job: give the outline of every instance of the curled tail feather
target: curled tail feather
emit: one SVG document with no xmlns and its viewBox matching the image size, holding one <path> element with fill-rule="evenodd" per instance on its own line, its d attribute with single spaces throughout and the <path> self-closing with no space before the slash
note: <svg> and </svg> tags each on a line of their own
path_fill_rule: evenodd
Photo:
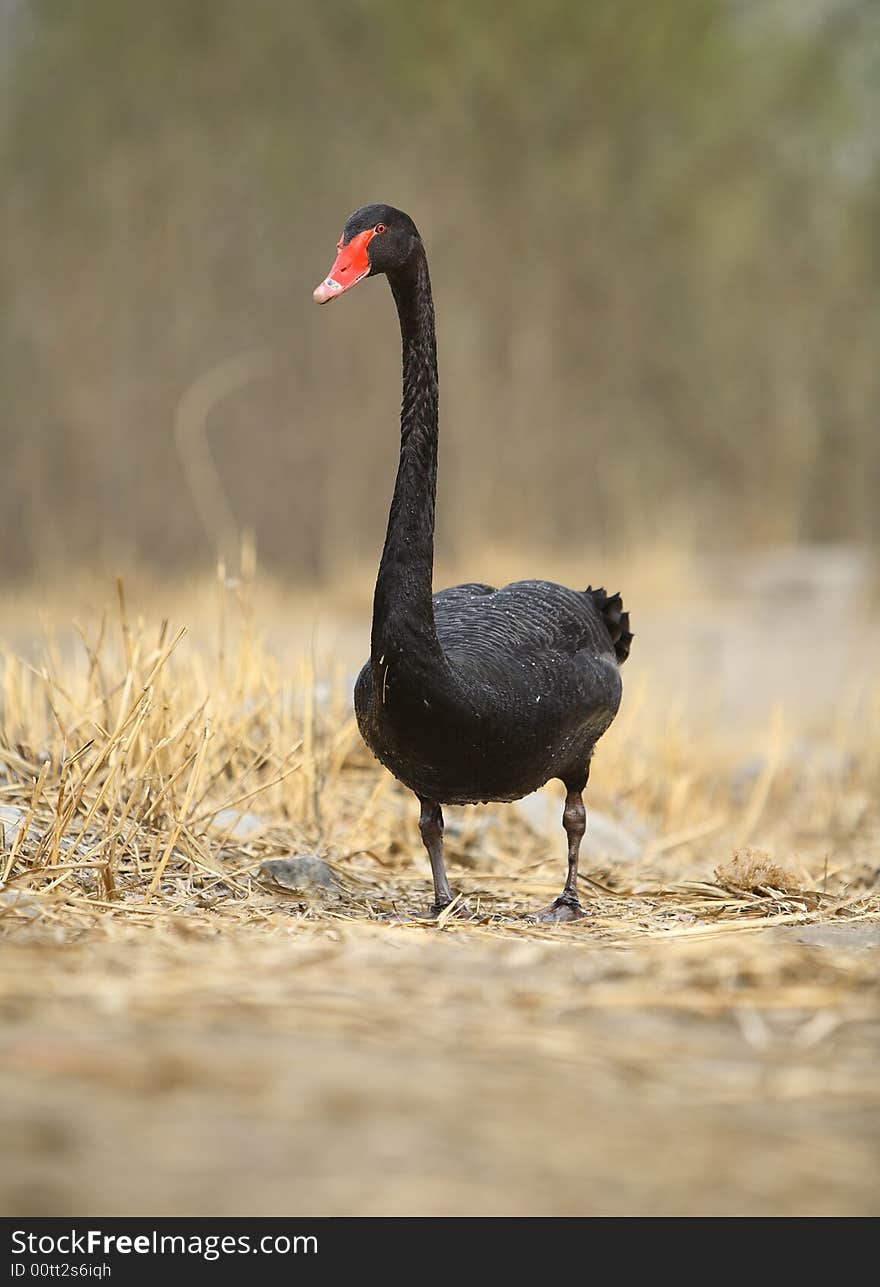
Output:
<svg viewBox="0 0 880 1287">
<path fill-rule="evenodd" d="M 629 628 L 630 624 L 629 613 L 624 610 L 620 593 L 609 596 L 603 588 L 587 587 L 586 593 L 591 595 L 595 605 L 605 624 L 614 647 L 618 665 L 622 665 L 629 655 L 633 635 Z"/>
</svg>

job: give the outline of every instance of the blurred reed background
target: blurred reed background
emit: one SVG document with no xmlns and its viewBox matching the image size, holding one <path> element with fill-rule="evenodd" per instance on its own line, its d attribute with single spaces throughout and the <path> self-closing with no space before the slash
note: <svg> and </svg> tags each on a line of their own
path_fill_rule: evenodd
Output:
<svg viewBox="0 0 880 1287">
<path fill-rule="evenodd" d="M 438 551 L 447 562 L 472 564 L 471 551 L 488 542 L 577 556 L 639 549 L 649 541 L 687 550 L 806 541 L 875 543 L 880 533 L 880 238 L 880 8 L 870 0 L 512 0 L 503 6 L 455 0 L 416 5 L 399 0 L 96 0 L 0 1 L 0 391 L 0 558 L 6 583 L 54 568 L 189 570 L 210 565 L 218 545 L 234 557 L 240 529 L 253 529 L 263 565 L 292 580 L 326 583 L 379 550 L 397 452 L 398 352 L 390 294 L 372 283 L 328 317 L 310 301 L 350 210 L 367 201 L 386 200 L 412 213 L 428 246 L 439 315 L 442 427 Z"/>
</svg>

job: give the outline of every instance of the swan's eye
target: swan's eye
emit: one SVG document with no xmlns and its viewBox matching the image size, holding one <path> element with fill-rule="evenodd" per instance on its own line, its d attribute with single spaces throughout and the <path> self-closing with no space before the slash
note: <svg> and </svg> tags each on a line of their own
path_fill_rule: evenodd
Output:
<svg viewBox="0 0 880 1287">
<path fill-rule="evenodd" d="M 374 232 L 377 234 L 383 234 L 386 230 L 386 225 L 380 223 L 374 227 Z"/>
</svg>

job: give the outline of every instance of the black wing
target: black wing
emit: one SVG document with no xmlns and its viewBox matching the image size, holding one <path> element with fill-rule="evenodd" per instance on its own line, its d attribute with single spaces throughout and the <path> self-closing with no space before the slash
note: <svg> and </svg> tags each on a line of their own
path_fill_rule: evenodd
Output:
<svg viewBox="0 0 880 1287">
<path fill-rule="evenodd" d="M 546 581 L 517 582 L 496 590 L 486 586 L 460 586 L 433 596 L 438 638 L 462 690 L 485 712 L 505 710 L 511 723 L 523 720 L 552 728 L 589 721 L 606 728 L 619 705 L 621 690 L 616 647 L 596 591 L 579 592 Z"/>
</svg>

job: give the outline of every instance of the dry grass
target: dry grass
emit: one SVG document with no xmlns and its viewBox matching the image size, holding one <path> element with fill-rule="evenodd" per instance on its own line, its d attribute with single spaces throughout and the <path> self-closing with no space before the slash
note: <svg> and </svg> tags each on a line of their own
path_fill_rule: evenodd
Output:
<svg viewBox="0 0 880 1287">
<path fill-rule="evenodd" d="M 40 643 L 4 650 L 0 750 L 0 933 L 0 1087 L 16 1178 L 0 1181 L 3 1209 L 19 1213 L 155 1211 L 394 1211 L 873 1210 L 877 1194 L 876 1039 L 880 1023 L 873 927 L 880 916 L 877 709 L 865 688 L 819 736 L 790 714 L 771 713 L 761 733 L 703 728 L 634 666 L 623 712 L 598 754 L 591 795 L 596 833 L 581 871 L 593 916 L 574 926 L 534 925 L 525 914 L 558 891 L 564 867 L 561 830 L 536 807 L 451 811 L 448 841 L 451 877 L 476 917 L 422 921 L 429 885 L 412 802 L 365 754 L 350 714 L 346 665 L 264 646 L 258 627 L 278 625 L 240 584 L 220 586 L 211 623 L 199 610 L 192 639 L 170 623 L 143 619 L 124 602 Z M 333 889 L 298 895 L 271 884 L 260 865 L 294 853 L 325 857 L 337 878 Z"/>
</svg>

